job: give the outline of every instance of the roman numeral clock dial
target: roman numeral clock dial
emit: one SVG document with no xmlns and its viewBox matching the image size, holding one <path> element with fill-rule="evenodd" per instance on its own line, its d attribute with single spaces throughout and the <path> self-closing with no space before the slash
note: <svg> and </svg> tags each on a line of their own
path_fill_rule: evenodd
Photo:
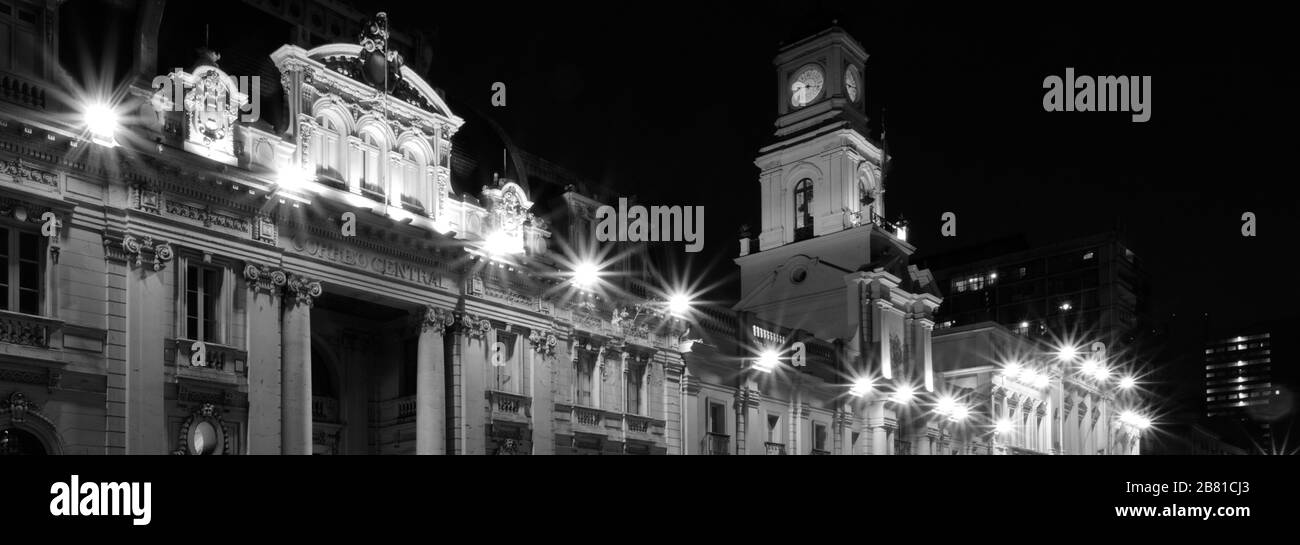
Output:
<svg viewBox="0 0 1300 545">
<path fill-rule="evenodd" d="M 807 67 L 800 71 L 791 84 L 791 101 L 793 106 L 800 107 L 808 105 L 820 96 L 825 81 L 822 72 L 817 67 Z"/>
<path fill-rule="evenodd" d="M 858 69 L 854 66 L 849 66 L 845 75 L 845 89 L 850 102 L 857 102 L 859 94 L 859 84 Z"/>
</svg>

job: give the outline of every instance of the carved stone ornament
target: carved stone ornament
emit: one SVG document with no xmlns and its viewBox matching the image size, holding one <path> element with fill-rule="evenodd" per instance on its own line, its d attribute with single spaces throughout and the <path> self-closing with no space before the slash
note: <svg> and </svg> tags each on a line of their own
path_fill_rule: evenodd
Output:
<svg viewBox="0 0 1300 545">
<path fill-rule="evenodd" d="M 539 354 L 546 357 L 554 357 L 555 349 L 559 341 L 553 333 L 544 333 L 540 330 L 535 329 L 530 332 L 528 339 L 534 351 Z"/>
<path fill-rule="evenodd" d="M 474 339 L 484 339 L 492 328 L 491 323 L 488 319 L 481 319 L 473 317 L 468 314 L 461 314 L 460 329 Z"/>
<path fill-rule="evenodd" d="M 230 439 L 226 425 L 220 413 L 212 403 L 203 403 L 192 409 L 192 415 L 182 424 L 178 439 L 177 448 L 171 453 L 174 455 L 218 455 L 231 454 Z"/>
<path fill-rule="evenodd" d="M 11 422 L 16 423 L 23 423 L 28 413 L 38 412 L 38 406 L 26 398 L 25 394 L 19 391 L 15 391 L 11 395 L 8 400 L 0 400 L 0 409 L 8 409 Z"/>
<path fill-rule="evenodd" d="M 433 331 L 439 335 L 444 334 L 447 329 L 455 324 L 453 313 L 449 311 L 444 310 L 433 305 L 426 305 L 424 314 L 421 321 L 422 331 Z"/>
<path fill-rule="evenodd" d="M 150 236 L 145 236 L 141 240 L 130 234 L 125 234 L 120 247 L 127 260 L 135 266 L 143 266 L 145 254 L 152 254 L 151 266 L 154 271 L 161 271 L 174 258 L 174 251 L 169 243 L 155 240 Z"/>
<path fill-rule="evenodd" d="M 286 296 L 290 297 L 294 303 L 311 306 L 316 298 L 323 294 L 323 289 L 319 281 L 312 281 L 302 276 L 292 274 L 288 276 L 286 287 Z"/>
<path fill-rule="evenodd" d="M 266 265 L 259 265 L 247 263 L 244 269 L 244 276 L 250 290 L 260 290 L 275 295 L 287 284 L 288 278 L 287 274 L 283 271 L 278 269 L 273 269 Z"/>
</svg>

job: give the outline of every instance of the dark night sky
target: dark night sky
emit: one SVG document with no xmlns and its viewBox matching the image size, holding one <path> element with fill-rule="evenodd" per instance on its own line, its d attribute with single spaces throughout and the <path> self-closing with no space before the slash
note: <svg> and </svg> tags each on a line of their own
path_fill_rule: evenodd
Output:
<svg viewBox="0 0 1300 545">
<path fill-rule="evenodd" d="M 756 150 L 771 140 L 776 98 L 771 60 L 779 46 L 826 27 L 835 18 L 872 54 L 865 72 L 868 113 L 876 124 L 885 106 L 893 163 L 888 186 L 887 209 L 910 218 L 919 253 L 931 253 L 1022 232 L 1036 243 L 1122 226 L 1153 278 L 1158 311 L 1179 316 L 1173 327 L 1200 334 L 1204 326 L 1183 319 L 1209 312 L 1217 325 L 1290 310 L 1290 291 L 1253 295 L 1251 288 L 1286 288 L 1291 234 L 1297 232 L 1294 176 L 1281 168 L 1294 144 L 1296 77 L 1281 28 L 1268 28 L 1269 13 L 1140 13 L 1127 6 L 1121 17 L 1011 13 L 940 13 L 936 7 L 874 8 L 859 2 L 786 2 L 763 5 L 670 4 L 656 2 L 643 7 L 506 8 L 488 4 L 476 12 L 443 11 L 431 19 L 401 6 L 389 7 L 395 25 L 424 24 L 438 33 L 431 81 L 457 99 L 489 112 L 521 146 L 652 203 L 705 205 L 707 244 L 703 255 L 716 256 L 714 272 L 730 273 L 740 223 L 758 224 Z M 1153 79 L 1152 120 L 1135 124 L 1123 113 L 1047 113 L 1041 108 L 1044 76 L 1063 73 L 1067 65 L 1080 74 L 1150 75 Z M 958 238 L 938 237 L 939 217 L 945 210 L 958 213 Z M 1238 233 L 1243 210 L 1259 216 L 1259 237 L 1247 240 Z M 508 84 L 508 107 L 490 108 L 490 85 L 496 80 Z"/>
</svg>

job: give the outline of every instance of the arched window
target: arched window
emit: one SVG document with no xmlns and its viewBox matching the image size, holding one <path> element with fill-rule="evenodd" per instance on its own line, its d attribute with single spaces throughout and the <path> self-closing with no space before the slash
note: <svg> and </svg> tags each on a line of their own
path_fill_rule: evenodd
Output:
<svg viewBox="0 0 1300 545">
<path fill-rule="evenodd" d="M 343 181 L 343 144 L 345 140 L 342 125 L 329 116 L 321 116 L 316 119 L 320 128 L 319 133 L 313 140 L 312 154 L 317 166 L 317 173 L 324 179 L 338 181 Z"/>
<path fill-rule="evenodd" d="M 794 190 L 795 225 L 795 241 L 807 239 L 813 237 L 813 217 L 811 208 L 813 197 L 813 183 L 811 179 L 805 178 L 796 184 Z"/>
<path fill-rule="evenodd" d="M 416 212 L 427 214 L 431 212 L 431 193 L 425 173 L 427 169 L 427 162 L 423 153 L 407 145 L 402 150 L 401 171 L 402 187 L 402 201 L 406 208 Z"/>
<path fill-rule="evenodd" d="M 359 151 L 360 159 L 359 163 L 360 167 L 359 171 L 362 194 L 384 203 L 386 194 L 381 179 L 381 161 L 385 151 L 380 143 L 380 139 L 370 132 L 366 131 L 361 134 L 361 145 Z"/>
</svg>

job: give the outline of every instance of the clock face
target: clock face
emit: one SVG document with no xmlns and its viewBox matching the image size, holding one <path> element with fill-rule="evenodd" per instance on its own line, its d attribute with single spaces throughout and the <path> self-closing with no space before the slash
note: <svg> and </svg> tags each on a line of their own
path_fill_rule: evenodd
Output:
<svg viewBox="0 0 1300 545">
<path fill-rule="evenodd" d="M 851 102 L 855 102 L 858 100 L 859 92 L 859 83 L 858 70 L 855 66 L 851 66 L 846 70 L 845 83 L 846 92 Z"/>
<path fill-rule="evenodd" d="M 824 81 L 823 75 L 819 69 L 815 67 L 807 67 L 800 72 L 791 84 L 791 102 L 796 107 L 802 107 L 807 105 L 820 96 Z"/>
</svg>

